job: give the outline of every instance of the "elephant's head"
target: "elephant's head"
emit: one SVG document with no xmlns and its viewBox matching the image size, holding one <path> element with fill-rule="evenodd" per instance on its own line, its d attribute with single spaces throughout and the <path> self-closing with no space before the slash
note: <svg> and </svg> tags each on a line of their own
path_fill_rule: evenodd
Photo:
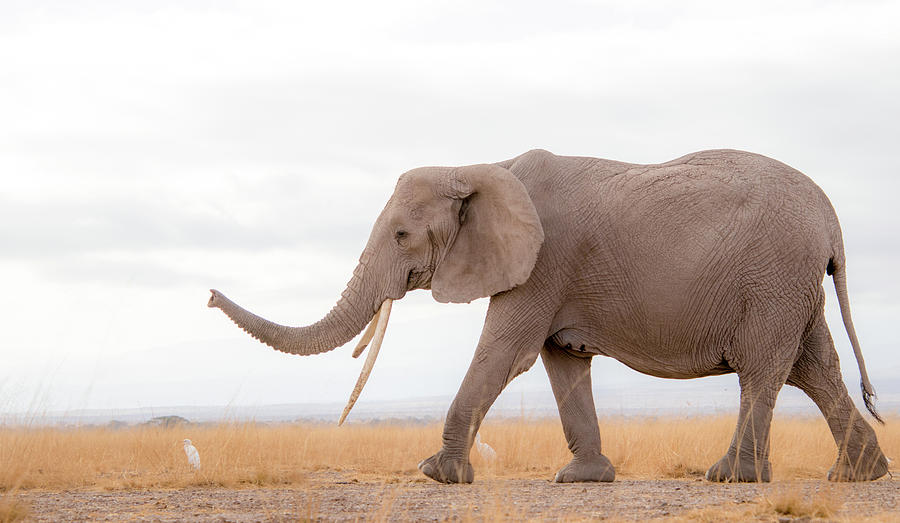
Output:
<svg viewBox="0 0 900 523">
<path fill-rule="evenodd" d="M 543 230 L 534 206 L 523 184 L 508 170 L 492 163 L 457 168 L 431 167 L 415 169 L 401 176 L 393 194 L 377 219 L 354 273 L 337 303 L 323 319 L 308 327 L 288 327 L 268 321 L 243 309 L 214 289 L 207 305 L 219 308 L 241 328 L 260 341 L 282 352 L 305 355 L 329 351 L 350 341 L 371 321 L 354 354 L 358 356 L 371 339 L 372 347 L 356 388 L 345 411 L 346 415 L 362 388 L 374 362 L 385 329 L 391 301 L 401 298 L 412 289 L 430 289 L 436 301 L 461 303 L 503 292 L 523 283 L 529 278 L 543 240 Z"/>
</svg>

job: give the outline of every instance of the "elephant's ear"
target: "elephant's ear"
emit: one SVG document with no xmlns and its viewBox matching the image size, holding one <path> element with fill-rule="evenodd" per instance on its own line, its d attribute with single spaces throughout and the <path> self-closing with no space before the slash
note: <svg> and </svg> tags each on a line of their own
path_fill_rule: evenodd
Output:
<svg viewBox="0 0 900 523">
<path fill-rule="evenodd" d="M 497 165 L 487 164 L 471 166 L 450 170 L 442 177 L 439 190 L 442 195 L 454 200 L 452 209 L 459 224 L 459 229 L 449 249 L 436 268 L 431 283 L 433 297 L 440 302 L 466 303 L 478 298 L 490 296 L 522 284 L 529 278 L 544 238 L 543 230 L 535 208 L 523 184 L 509 171 Z"/>
</svg>

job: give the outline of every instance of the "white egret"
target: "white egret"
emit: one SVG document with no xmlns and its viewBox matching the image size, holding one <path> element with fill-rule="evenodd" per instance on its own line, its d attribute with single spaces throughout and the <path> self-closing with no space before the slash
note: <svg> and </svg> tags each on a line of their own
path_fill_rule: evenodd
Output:
<svg viewBox="0 0 900 523">
<path fill-rule="evenodd" d="M 199 454 L 197 450 L 192 444 L 191 439 L 184 439 L 183 441 L 185 453 L 190 464 L 194 469 L 200 469 L 200 458 Z"/>
<path fill-rule="evenodd" d="M 481 457 L 487 461 L 493 461 L 496 459 L 497 455 L 493 448 L 489 445 L 482 442 L 480 436 L 480 432 L 476 434 L 476 439 L 475 441 L 477 450 Z"/>
</svg>

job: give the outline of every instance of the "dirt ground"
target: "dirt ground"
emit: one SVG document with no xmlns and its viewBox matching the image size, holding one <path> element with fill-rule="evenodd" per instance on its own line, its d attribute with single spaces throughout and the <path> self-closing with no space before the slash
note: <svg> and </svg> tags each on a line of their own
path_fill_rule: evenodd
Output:
<svg viewBox="0 0 900 523">
<path fill-rule="evenodd" d="M 697 479 L 675 480 L 619 480 L 610 484 L 555 484 L 543 479 L 487 479 L 471 485 L 441 485 L 425 479 L 372 480 L 358 479 L 351 474 L 324 472 L 311 477 L 305 485 L 280 488 L 229 489 L 212 487 L 162 490 L 82 491 L 29 491 L 16 493 L 16 499 L 28 506 L 30 521 L 191 521 L 234 522 L 319 520 L 332 521 L 366 520 L 431 521 L 456 520 L 562 520 L 607 519 L 615 520 L 680 519 L 703 521 L 736 520 L 780 521 L 810 521 L 802 511 L 789 516 L 767 507 L 767 500 L 788 499 L 823 500 L 838 511 L 829 519 L 852 521 L 869 518 L 873 521 L 900 521 L 900 487 L 891 479 L 868 483 L 835 485 L 824 481 L 778 482 L 767 484 L 715 484 Z"/>
</svg>

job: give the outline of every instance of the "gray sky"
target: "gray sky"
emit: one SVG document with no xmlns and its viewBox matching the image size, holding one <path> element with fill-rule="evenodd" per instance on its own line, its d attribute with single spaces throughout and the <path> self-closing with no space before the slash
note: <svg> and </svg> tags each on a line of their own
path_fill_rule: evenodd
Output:
<svg viewBox="0 0 900 523">
<path fill-rule="evenodd" d="M 205 306 L 208 288 L 216 287 L 249 309 L 282 323 L 308 324 L 326 313 L 344 287 L 375 219 L 401 173 L 416 166 L 497 162 L 538 146 L 556 152 L 647 163 L 664 161 L 702 148 L 739 148 L 771 156 L 807 173 L 829 194 L 843 223 L 854 317 L 875 387 L 899 371 L 893 327 L 900 316 L 896 267 L 900 246 L 898 123 L 900 119 L 900 2 L 759 2 L 740 7 L 716 1 L 656 2 L 496 2 L 480 0 L 444 2 L 5 2 L 0 5 L 0 228 L 0 411 L 199 404 L 228 405 L 346 400 L 362 364 L 345 348 L 318 357 L 296 358 L 267 349 Z M 487 304 L 439 305 L 421 290 L 396 303 L 385 346 L 361 401 L 453 394 L 474 352 Z M 609 359 L 594 359 L 594 384 L 628 387 L 680 385 L 642 376 Z M 857 395 L 858 376 L 828 281 L 828 314 L 849 387 Z M 550 388 L 540 364 L 512 384 L 510 392 Z"/>
</svg>

